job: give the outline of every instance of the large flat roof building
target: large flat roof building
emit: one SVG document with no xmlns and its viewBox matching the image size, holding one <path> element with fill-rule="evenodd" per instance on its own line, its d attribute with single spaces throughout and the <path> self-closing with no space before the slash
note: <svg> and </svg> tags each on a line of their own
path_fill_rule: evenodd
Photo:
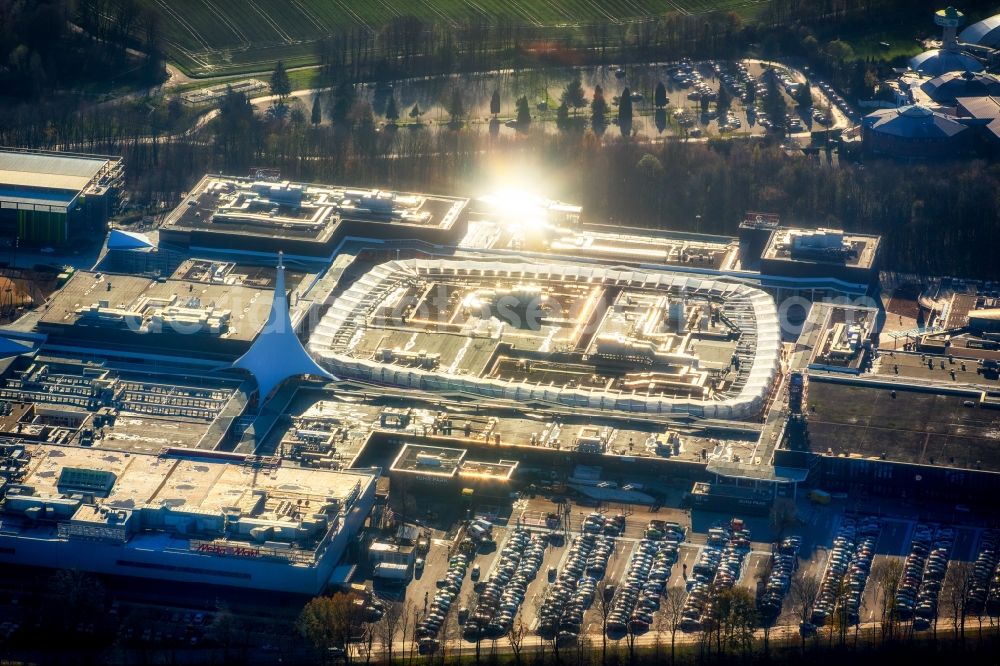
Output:
<svg viewBox="0 0 1000 666">
<path fill-rule="evenodd" d="M 182 203 L 169 216 L 160 230 L 160 243 L 184 248 L 254 254 L 275 254 L 280 251 L 291 257 L 330 258 L 341 241 L 348 237 L 388 240 L 412 240 L 455 245 L 467 229 L 466 209 L 467 199 L 423 194 L 391 192 L 373 189 L 206 175 L 191 191 Z"/>
<path fill-rule="evenodd" d="M 133 348 L 137 351 L 236 356 L 245 351 L 268 320 L 271 307 L 271 290 L 260 284 L 250 285 L 167 279 L 78 271 L 53 298 L 38 323 L 38 330 L 49 334 L 50 341 L 79 346 L 110 348 Z"/>
<path fill-rule="evenodd" d="M 836 229 L 805 229 L 780 227 L 773 230 L 761 255 L 760 269 L 763 274 L 790 277 L 831 277 L 859 284 L 874 284 L 878 276 L 879 236 L 844 232 Z"/>
<path fill-rule="evenodd" d="M 374 501 L 376 477 L 366 473 L 324 471 L 280 466 L 276 461 L 216 452 L 169 449 L 155 455 L 88 448 L 0 443 L 0 455 L 6 460 L 3 471 L 10 479 L 0 509 L 4 526 L 0 539 L 0 561 L 58 568 L 70 567 L 102 573 L 312 594 L 322 592 L 346 547 L 362 526 Z"/>
<path fill-rule="evenodd" d="M 104 156 L 6 149 L 0 151 L 0 228 L 23 244 L 65 244 L 76 232 L 85 232 L 103 224 L 116 209 L 123 180 L 124 168 L 121 158 Z"/>
<path fill-rule="evenodd" d="M 506 488 L 518 466 L 518 462 L 514 460 L 500 460 L 496 462 L 475 461 L 467 457 L 467 450 L 463 449 L 410 443 L 406 443 L 402 447 L 389 469 L 392 478 L 405 482 L 406 479 L 426 484 L 468 487 L 475 488 Z"/>
</svg>

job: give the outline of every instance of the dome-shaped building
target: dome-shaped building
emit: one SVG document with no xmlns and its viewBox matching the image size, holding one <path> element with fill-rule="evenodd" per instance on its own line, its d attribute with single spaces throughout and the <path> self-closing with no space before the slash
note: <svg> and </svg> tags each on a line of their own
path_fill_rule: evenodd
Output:
<svg viewBox="0 0 1000 666">
<path fill-rule="evenodd" d="M 964 43 L 977 45 L 992 48 L 1000 48 L 1000 14 L 998 14 L 968 26 L 959 36 L 959 40 Z"/>
<path fill-rule="evenodd" d="M 879 110 L 864 117 L 862 124 L 863 145 L 866 152 L 905 158 L 917 159 L 952 156 L 969 150 L 973 146 L 972 137 L 973 133 L 968 126 L 952 117 L 919 105 L 911 105 L 898 108 Z"/>
<path fill-rule="evenodd" d="M 937 49 L 931 49 L 911 58 L 909 65 L 911 69 L 930 76 L 938 76 L 951 72 L 981 72 L 984 68 L 982 64 L 973 57 L 959 50 Z"/>
<path fill-rule="evenodd" d="M 943 28 L 942 48 L 929 50 L 910 59 L 909 68 L 927 75 L 936 77 L 949 72 L 980 72 L 985 68 L 977 59 L 960 49 L 956 33 L 958 28 L 964 20 L 964 14 L 953 7 L 949 7 L 945 9 L 937 11 L 934 18 L 935 24 Z"/>
<path fill-rule="evenodd" d="M 934 102 L 944 105 L 954 105 L 956 98 L 969 97 L 1000 96 L 1000 77 L 987 73 L 951 72 L 941 75 L 922 84 L 921 88 Z"/>
</svg>

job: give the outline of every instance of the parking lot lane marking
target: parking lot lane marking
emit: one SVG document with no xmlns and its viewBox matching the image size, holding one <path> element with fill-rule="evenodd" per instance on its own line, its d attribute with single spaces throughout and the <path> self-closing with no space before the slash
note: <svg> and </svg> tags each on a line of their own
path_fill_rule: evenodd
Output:
<svg viewBox="0 0 1000 666">
<path fill-rule="evenodd" d="M 838 513 L 833 516 L 831 528 L 825 536 L 824 534 L 824 539 L 822 543 L 824 547 L 832 546 L 834 536 L 839 533 L 843 517 L 843 513 Z"/>
<path fill-rule="evenodd" d="M 970 561 L 976 559 L 977 550 L 975 547 L 979 540 L 979 529 L 971 527 L 961 527 L 956 529 L 954 543 L 951 555 L 951 560 Z"/>
<path fill-rule="evenodd" d="M 482 567 L 480 573 L 480 580 L 489 580 L 500 560 L 499 554 L 507 544 L 510 537 L 510 531 L 504 528 L 494 527 L 494 536 L 498 530 L 503 532 L 501 541 L 496 541 L 497 545 L 495 551 L 491 552 L 492 560 L 488 567 L 484 578 Z M 469 570 L 470 572 L 475 559 L 474 557 L 469 563 Z"/>
</svg>

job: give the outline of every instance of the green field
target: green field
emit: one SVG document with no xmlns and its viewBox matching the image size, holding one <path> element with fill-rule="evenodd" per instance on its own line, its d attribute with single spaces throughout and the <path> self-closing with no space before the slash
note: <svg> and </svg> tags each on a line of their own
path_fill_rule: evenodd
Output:
<svg viewBox="0 0 1000 666">
<path fill-rule="evenodd" d="M 291 64 L 307 64 L 313 60 L 314 42 L 328 33 L 361 27 L 375 32 L 396 18 L 408 15 L 446 27 L 455 27 L 468 18 L 485 17 L 489 21 L 499 20 L 514 21 L 530 26 L 579 25 L 594 22 L 618 24 L 673 12 L 690 15 L 722 10 L 752 16 L 766 4 L 767 0 L 338 0 L 140 0 L 161 15 L 169 55 L 184 69 L 194 75 L 210 75 L 267 68 L 279 58 Z"/>
</svg>

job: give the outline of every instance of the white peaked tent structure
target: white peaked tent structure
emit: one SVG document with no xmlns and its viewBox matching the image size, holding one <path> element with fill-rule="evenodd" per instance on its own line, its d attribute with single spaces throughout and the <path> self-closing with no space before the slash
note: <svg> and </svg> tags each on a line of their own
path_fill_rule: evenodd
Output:
<svg viewBox="0 0 1000 666">
<path fill-rule="evenodd" d="M 285 276 L 282 256 L 280 252 L 271 310 L 266 324 L 256 338 L 247 352 L 233 363 L 232 367 L 248 371 L 256 378 L 261 404 L 266 399 L 274 388 L 288 378 L 306 375 L 320 376 L 333 380 L 337 379 L 319 366 L 307 352 L 298 338 L 291 323 L 285 286 Z"/>
<path fill-rule="evenodd" d="M 34 351 L 32 344 L 28 343 L 8 337 L 3 331 L 0 331 L 0 359 L 8 358 L 12 356 L 16 356 L 27 353 Z"/>
<path fill-rule="evenodd" d="M 141 233 L 128 231 L 117 229 L 111 229 L 107 242 L 107 246 L 109 250 L 119 249 L 123 250 L 147 248 L 152 248 L 154 244 L 147 235 Z"/>
</svg>

